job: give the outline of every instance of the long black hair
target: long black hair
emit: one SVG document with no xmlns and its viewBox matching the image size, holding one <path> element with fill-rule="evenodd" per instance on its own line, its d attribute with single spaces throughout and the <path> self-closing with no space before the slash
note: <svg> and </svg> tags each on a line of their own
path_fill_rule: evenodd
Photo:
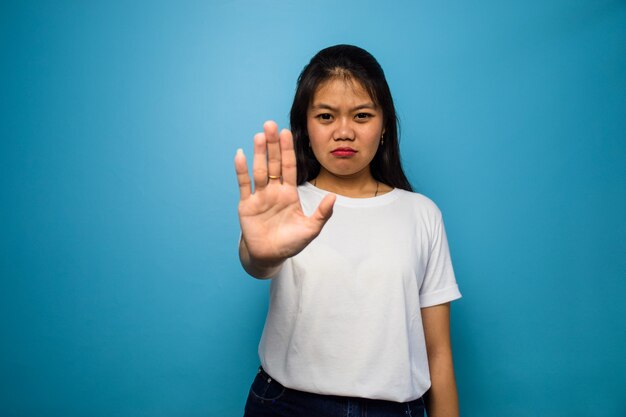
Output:
<svg viewBox="0 0 626 417">
<path fill-rule="evenodd" d="M 324 49 L 318 52 L 304 68 L 298 79 L 296 92 L 290 113 L 290 122 L 297 162 L 297 183 L 300 185 L 315 178 L 319 174 L 320 165 L 309 145 L 307 125 L 307 111 L 316 90 L 321 83 L 335 77 L 351 78 L 363 85 L 374 102 L 382 109 L 383 121 L 384 142 L 379 148 L 370 165 L 371 173 L 375 180 L 396 188 L 412 191 L 413 189 L 402 168 L 399 151 L 398 122 L 391 93 L 381 66 L 371 54 L 363 49 L 352 45 L 336 45 Z"/>
</svg>

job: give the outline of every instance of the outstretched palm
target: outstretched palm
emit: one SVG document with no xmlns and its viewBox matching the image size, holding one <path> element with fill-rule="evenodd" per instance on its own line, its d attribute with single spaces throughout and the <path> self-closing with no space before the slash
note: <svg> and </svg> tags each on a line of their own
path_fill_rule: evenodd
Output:
<svg viewBox="0 0 626 417">
<path fill-rule="evenodd" d="M 303 213 L 297 191 L 296 162 L 292 135 L 288 130 L 278 131 L 277 125 L 271 121 L 264 123 L 264 132 L 254 136 L 254 152 L 253 169 L 254 191 L 253 194 L 245 156 L 241 150 L 236 153 L 235 164 L 240 191 L 239 214 L 243 240 L 251 259 L 262 265 L 275 265 L 303 250 L 320 232 L 322 228 L 331 215 L 335 197 L 329 194 L 324 198 L 313 215 L 308 217 Z"/>
</svg>

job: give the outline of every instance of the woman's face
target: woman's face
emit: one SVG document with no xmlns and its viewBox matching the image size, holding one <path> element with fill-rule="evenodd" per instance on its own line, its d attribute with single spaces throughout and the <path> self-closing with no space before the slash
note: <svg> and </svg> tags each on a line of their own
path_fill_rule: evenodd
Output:
<svg viewBox="0 0 626 417">
<path fill-rule="evenodd" d="M 374 102 L 364 87 L 357 81 L 351 79 L 333 78 L 319 85 L 308 108 L 307 115 L 307 127 L 312 151 L 321 165 L 320 174 L 331 174 L 336 177 L 353 178 L 360 176 L 371 177 L 369 167 L 378 149 L 383 131 L 383 116 L 382 111 Z"/>
</svg>

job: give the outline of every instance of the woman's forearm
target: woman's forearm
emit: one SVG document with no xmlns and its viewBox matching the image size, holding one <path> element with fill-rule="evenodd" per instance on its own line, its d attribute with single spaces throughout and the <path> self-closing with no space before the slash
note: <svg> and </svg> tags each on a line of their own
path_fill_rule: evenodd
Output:
<svg viewBox="0 0 626 417">
<path fill-rule="evenodd" d="M 431 381 L 431 387 L 426 397 L 427 412 L 429 417 L 459 417 L 459 405 L 453 366 L 450 330 L 450 302 L 439 305 L 425 308 L 421 310 L 425 334 L 427 352 Z"/>
<path fill-rule="evenodd" d="M 434 353 L 428 357 L 431 377 L 431 387 L 428 393 L 427 404 L 428 417 L 459 417 L 459 403 L 453 367 L 452 355 L 451 351 L 445 352 Z"/>
</svg>

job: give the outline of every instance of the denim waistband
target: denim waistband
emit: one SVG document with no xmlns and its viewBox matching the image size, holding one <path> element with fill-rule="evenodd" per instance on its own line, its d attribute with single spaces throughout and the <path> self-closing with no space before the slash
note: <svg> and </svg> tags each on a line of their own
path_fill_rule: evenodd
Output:
<svg viewBox="0 0 626 417">
<path fill-rule="evenodd" d="M 357 397 L 347 397 L 331 395 L 327 395 L 312 393 L 310 393 L 289 388 L 282 387 L 292 391 L 300 392 L 304 393 L 308 395 L 322 396 L 329 397 L 349 399 L 360 401 L 358 400 L 368 401 L 369 399 Z M 282 386 L 283 385 L 266 372 L 262 366 L 259 366 L 258 370 L 258 374 L 268 383 L 273 382 Z M 406 404 L 415 403 L 419 403 L 424 404 L 424 396 L 419 398 L 406 402 Z M 375 401 L 385 401 L 383 400 L 372 400 Z"/>
</svg>

